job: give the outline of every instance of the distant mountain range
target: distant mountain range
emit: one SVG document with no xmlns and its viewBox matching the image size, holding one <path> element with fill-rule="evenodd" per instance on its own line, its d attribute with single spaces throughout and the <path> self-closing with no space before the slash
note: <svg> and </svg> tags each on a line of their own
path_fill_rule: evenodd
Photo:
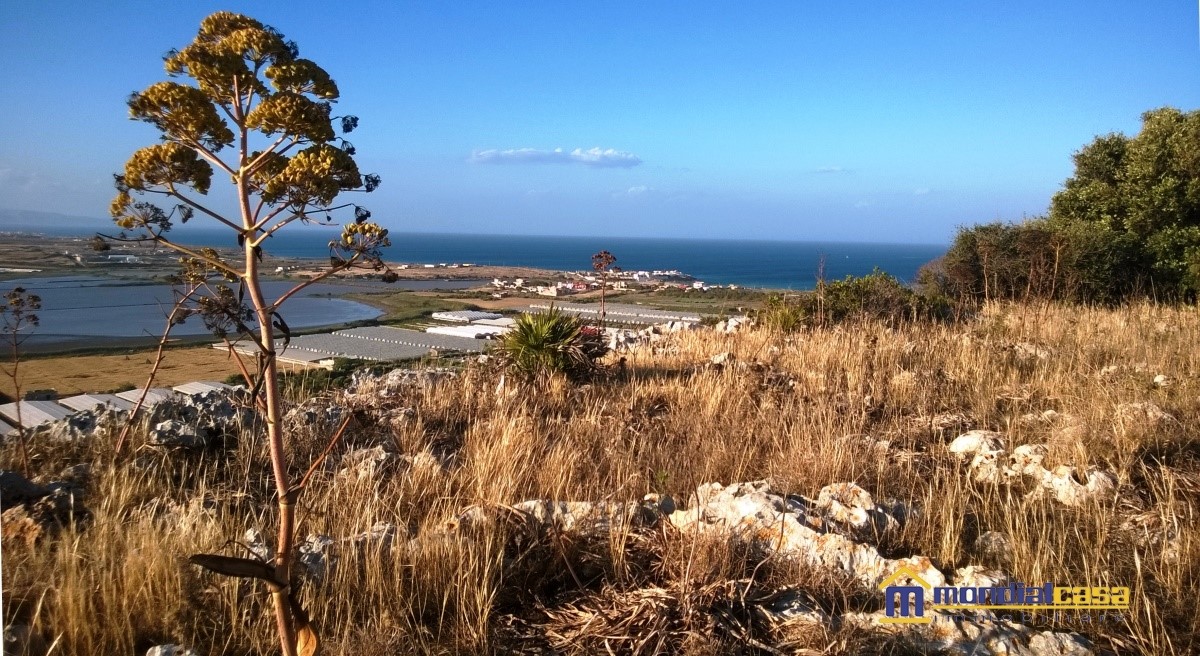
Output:
<svg viewBox="0 0 1200 656">
<path fill-rule="evenodd" d="M 60 234 L 64 231 L 77 229 L 84 233 L 88 233 L 104 229 L 111 229 L 112 225 L 111 219 L 78 216 L 29 210 L 11 209 L 0 209 L 0 231 L 44 231 Z"/>
</svg>

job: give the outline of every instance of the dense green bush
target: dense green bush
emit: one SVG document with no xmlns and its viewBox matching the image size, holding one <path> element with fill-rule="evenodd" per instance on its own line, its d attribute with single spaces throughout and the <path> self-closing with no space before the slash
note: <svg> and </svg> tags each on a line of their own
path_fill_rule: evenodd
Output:
<svg viewBox="0 0 1200 656">
<path fill-rule="evenodd" d="M 507 366 L 523 375 L 533 378 L 555 374 L 563 374 L 575 379 L 587 377 L 597 371 L 597 361 L 607 353 L 601 330 L 584 325 L 578 318 L 564 314 L 552 306 L 547 312 L 535 314 L 523 314 L 518 316 L 511 330 L 502 336 L 496 348 L 496 352 Z"/>
<path fill-rule="evenodd" d="M 1053 299 L 1087 303 L 1114 304 L 1137 296 L 1166 300 L 1194 300 L 1200 290 L 1200 111 L 1182 112 L 1172 107 L 1145 112 L 1141 130 L 1134 138 L 1117 133 L 1100 136 L 1074 154 L 1075 172 L 1052 199 L 1049 216 L 1013 224 L 993 223 L 961 228 L 945 258 L 922 271 L 921 283 L 960 300 L 1017 299 Z"/>
<path fill-rule="evenodd" d="M 1177 286 L 1155 287 L 1152 262 L 1141 241 L 1129 233 L 1117 231 L 1104 224 L 1088 224 L 1081 221 L 1037 218 L 1020 223 L 993 223 L 960 228 L 951 247 L 943 257 L 923 267 L 918 276 L 919 288 L 964 301 L 1053 299 L 1084 303 L 1113 304 L 1134 296 L 1156 293 L 1177 297 L 1181 292 Z"/>
</svg>

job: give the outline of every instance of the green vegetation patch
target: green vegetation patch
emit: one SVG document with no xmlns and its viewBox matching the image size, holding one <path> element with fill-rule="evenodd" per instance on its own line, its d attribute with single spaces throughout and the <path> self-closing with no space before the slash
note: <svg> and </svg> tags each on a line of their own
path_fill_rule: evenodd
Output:
<svg viewBox="0 0 1200 656">
<path fill-rule="evenodd" d="M 346 298 L 371 305 L 385 312 L 378 320 L 380 323 L 401 324 L 427 318 L 434 312 L 461 310 L 480 309 L 476 306 L 463 301 L 439 297 L 422 295 L 408 291 L 381 293 L 359 293 L 347 295 Z"/>
</svg>

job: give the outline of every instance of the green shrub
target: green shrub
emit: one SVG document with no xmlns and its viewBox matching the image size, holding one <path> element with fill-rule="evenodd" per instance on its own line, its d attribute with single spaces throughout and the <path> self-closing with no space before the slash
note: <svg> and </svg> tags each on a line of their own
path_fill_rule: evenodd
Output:
<svg viewBox="0 0 1200 656">
<path fill-rule="evenodd" d="M 851 320 L 873 320 L 892 324 L 925 319 L 946 319 L 952 314 L 950 304 L 944 296 L 934 293 L 928 295 L 918 294 L 889 274 L 876 269 L 873 273 L 859 277 L 850 276 L 824 285 L 817 290 L 788 298 L 773 294 L 754 315 L 759 327 L 786 332 L 791 332 L 807 326 L 835 324 Z"/>
<path fill-rule="evenodd" d="M 848 276 L 844 279 L 832 282 L 825 287 L 822 312 L 825 321 L 835 323 L 854 318 L 896 323 L 930 317 L 931 309 L 924 299 L 894 277 L 876 268 L 871 274 L 859 277 Z"/>
<path fill-rule="evenodd" d="M 571 378 L 582 378 L 594 373 L 597 367 L 597 360 L 607 352 L 601 332 L 595 328 L 583 325 L 578 318 L 561 313 L 557 308 L 552 307 L 548 312 L 536 314 L 523 314 L 518 316 L 512 330 L 502 336 L 496 350 L 498 354 L 510 368 L 528 377 L 538 377 L 555 374 L 564 374 Z"/>
<path fill-rule="evenodd" d="M 809 324 L 808 303 L 803 302 L 803 297 L 787 298 L 779 294 L 771 294 L 761 308 L 752 313 L 757 325 L 763 328 L 783 332 L 793 332 Z"/>
</svg>

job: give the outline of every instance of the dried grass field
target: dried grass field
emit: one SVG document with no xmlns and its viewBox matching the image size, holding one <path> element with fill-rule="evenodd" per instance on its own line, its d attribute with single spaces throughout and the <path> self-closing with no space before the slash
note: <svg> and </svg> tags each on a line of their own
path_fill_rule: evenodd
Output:
<svg viewBox="0 0 1200 656">
<path fill-rule="evenodd" d="M 44 356 L 23 360 L 20 365 L 22 391 L 54 389 L 59 396 L 130 389 L 144 385 L 155 357 L 154 350 L 141 350 L 120 354 L 70 355 Z M 204 346 L 168 349 L 156 378 L 156 384 L 168 386 L 203 380 L 222 381 L 238 372 L 238 367 L 226 352 Z M 0 393 L 12 398 L 14 392 L 11 378 L 0 376 Z"/>
<path fill-rule="evenodd" d="M 970 565 L 1015 580 L 1131 587 L 1131 606 L 1120 618 L 1085 623 L 1040 614 L 1028 623 L 1037 631 L 1078 632 L 1099 652 L 1183 655 L 1200 649 L 1195 593 L 1200 586 L 1200 355 L 1200 318 L 1195 310 L 1143 305 L 1107 310 L 995 304 L 964 323 L 891 326 L 862 322 L 779 335 L 768 330 L 679 332 L 629 353 L 610 355 L 612 375 L 583 385 L 556 378 L 531 386 L 475 361 L 451 375 L 376 378 L 298 402 L 287 426 L 297 478 L 322 454 L 339 416 L 353 415 L 350 431 L 318 467 L 300 502 L 301 561 L 310 565 L 294 584 L 323 639 L 325 653 L 364 654 L 562 653 L 567 654 L 928 654 L 932 648 L 906 632 L 852 621 L 880 610 L 881 595 L 846 566 L 771 547 L 783 537 L 735 530 L 693 530 L 675 517 L 700 503 L 698 486 L 756 481 L 783 498 L 816 498 L 831 483 L 854 483 L 879 505 L 905 509 L 904 520 L 870 535 L 821 527 L 821 541 L 846 538 L 888 562 L 916 558 L 948 576 Z M 20 530 L 6 513 L 3 565 L 5 625 L 23 625 L 29 654 L 140 654 L 155 644 L 181 643 L 202 654 L 271 654 L 277 647 L 267 591 L 252 581 L 218 578 L 188 563 L 191 553 L 250 554 L 256 546 L 248 528 L 270 533 L 274 508 L 265 447 L 249 429 L 200 452 L 152 448 L 144 434 L 118 455 L 108 434 L 72 443 L 35 442 L 31 448 L 36 482 L 64 481 L 79 490 L 61 528 Z M 1088 490 L 1089 475 L 1110 476 L 1113 486 L 1067 502 L 1027 476 L 1003 476 L 990 467 L 1022 445 L 1044 445 L 1044 466 Z M 963 458 L 948 447 L 971 428 L 997 432 L 1005 453 Z M 979 546 L 982 534 L 1002 535 L 1007 545 L 998 553 Z M 20 470 L 19 452 L 8 444 L 0 467 Z M 522 504 L 530 500 L 589 502 L 593 505 Z M 781 613 L 785 600 L 810 612 Z"/>
</svg>

